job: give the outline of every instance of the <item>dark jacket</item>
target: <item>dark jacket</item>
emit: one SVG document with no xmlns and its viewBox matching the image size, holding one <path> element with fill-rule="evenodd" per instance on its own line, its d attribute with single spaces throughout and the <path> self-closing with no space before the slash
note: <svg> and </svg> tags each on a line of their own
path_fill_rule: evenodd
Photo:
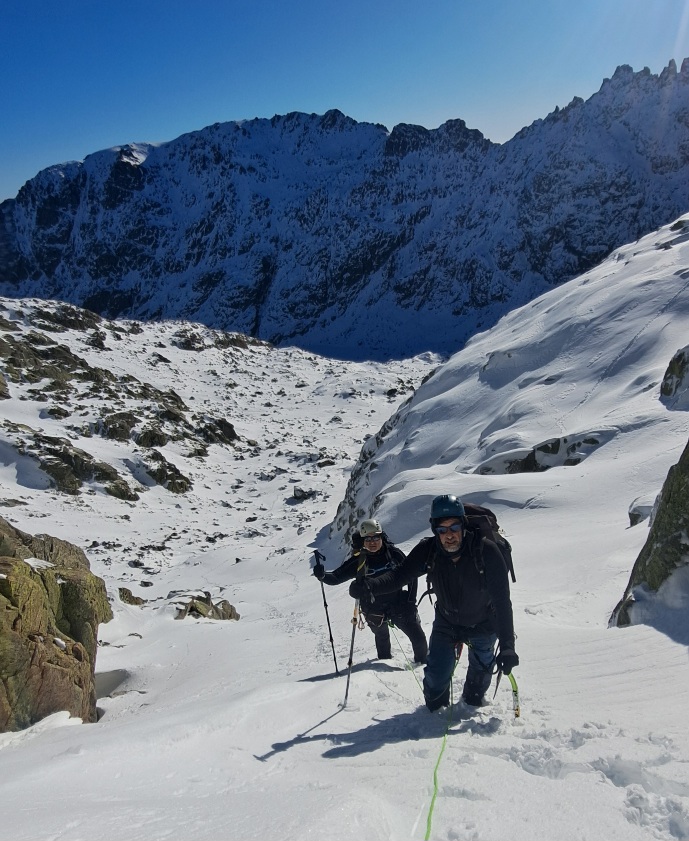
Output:
<svg viewBox="0 0 689 841">
<path fill-rule="evenodd" d="M 337 568 L 325 573 L 324 584 L 336 585 L 355 578 L 364 578 L 369 582 L 400 569 L 406 562 L 406 555 L 384 537 L 382 549 L 376 553 L 370 553 L 364 549 L 353 555 Z M 361 598 L 361 606 L 364 611 L 380 610 L 409 603 L 416 605 L 417 582 L 415 577 L 411 582 L 403 582 L 375 598 L 373 603 L 369 597 Z M 406 583 L 410 585 L 407 589 L 403 589 Z"/>
<path fill-rule="evenodd" d="M 425 538 L 412 549 L 403 565 L 366 581 L 375 600 L 426 574 L 436 598 L 436 609 L 451 625 L 496 632 L 502 650 L 513 649 L 515 644 L 512 608 L 507 567 L 500 551 L 494 542 L 481 536 L 478 531 L 466 529 L 458 561 L 453 561 L 444 551 L 437 537 Z"/>
</svg>

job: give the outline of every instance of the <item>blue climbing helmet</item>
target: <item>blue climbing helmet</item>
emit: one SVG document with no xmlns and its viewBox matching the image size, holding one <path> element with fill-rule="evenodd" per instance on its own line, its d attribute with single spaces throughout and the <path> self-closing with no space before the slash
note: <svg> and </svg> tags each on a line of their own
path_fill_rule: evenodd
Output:
<svg viewBox="0 0 689 841">
<path fill-rule="evenodd" d="M 455 517 L 456 518 L 465 518 L 465 511 L 463 503 L 456 495 L 446 494 L 434 498 L 431 505 L 430 522 L 432 526 L 436 524 L 438 520 Z"/>
</svg>

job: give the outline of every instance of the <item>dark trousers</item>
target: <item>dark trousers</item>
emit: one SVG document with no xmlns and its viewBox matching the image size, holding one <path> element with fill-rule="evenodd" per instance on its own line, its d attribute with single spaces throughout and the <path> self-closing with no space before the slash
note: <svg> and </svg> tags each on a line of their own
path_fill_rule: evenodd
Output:
<svg viewBox="0 0 689 841">
<path fill-rule="evenodd" d="M 431 633 L 427 665 L 424 672 L 423 688 L 426 704 L 431 711 L 449 704 L 451 679 L 456 665 L 456 643 L 464 643 L 468 650 L 468 666 L 462 696 L 467 703 L 478 706 L 490 685 L 495 661 L 494 653 L 497 635 L 489 631 L 455 625 L 451 624 L 443 615 L 436 611 Z"/>
<path fill-rule="evenodd" d="M 375 637 L 377 656 L 381 659 L 388 659 L 392 657 L 390 633 L 388 619 L 407 636 L 412 644 L 414 660 L 418 662 L 425 662 L 428 650 L 428 644 L 420 620 L 418 612 L 413 603 L 388 605 L 381 609 L 375 605 L 365 611 L 364 615 L 368 625 Z"/>
</svg>

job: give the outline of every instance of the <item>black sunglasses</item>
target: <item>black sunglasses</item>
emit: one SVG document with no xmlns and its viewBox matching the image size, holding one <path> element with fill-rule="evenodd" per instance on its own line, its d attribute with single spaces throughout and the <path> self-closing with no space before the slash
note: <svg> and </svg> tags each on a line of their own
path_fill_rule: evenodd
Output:
<svg viewBox="0 0 689 841">
<path fill-rule="evenodd" d="M 438 535 L 443 535 L 450 531 L 454 533 L 460 532 L 463 528 L 463 525 L 460 523 L 455 523 L 448 527 L 446 526 L 436 526 L 433 531 Z"/>
</svg>

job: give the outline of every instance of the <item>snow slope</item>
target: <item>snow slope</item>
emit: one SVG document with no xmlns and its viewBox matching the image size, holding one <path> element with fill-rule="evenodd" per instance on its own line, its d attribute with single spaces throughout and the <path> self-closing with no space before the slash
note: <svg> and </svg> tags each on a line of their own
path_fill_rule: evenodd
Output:
<svg viewBox="0 0 689 841">
<path fill-rule="evenodd" d="M 440 360 L 427 357 L 385 364 L 341 363 L 289 349 L 184 352 L 171 341 L 180 324 L 151 325 L 102 351 L 86 346 L 76 330 L 58 337 L 92 360 L 176 390 L 184 400 L 226 414 L 242 437 L 235 448 L 213 444 L 205 461 L 192 462 L 168 444 L 163 450 L 195 480 L 193 490 L 177 497 L 153 486 L 135 503 L 121 502 L 94 488 L 73 499 L 41 488 L 37 477 L 12 462 L 12 436 L 4 427 L 0 498 L 27 503 L 2 507 L 3 515 L 26 531 L 51 533 L 81 543 L 114 598 L 115 619 L 100 629 L 101 722 L 86 726 L 60 713 L 23 732 L 0 736 L 4 833 L 14 839 L 164 839 L 190 833 L 198 838 L 283 839 L 382 839 L 651 841 L 689 838 L 689 773 L 687 627 L 670 637 L 647 625 L 608 630 L 607 622 L 647 534 L 647 522 L 630 528 L 627 510 L 637 497 L 652 500 L 687 442 L 686 412 L 668 409 L 657 397 L 668 361 L 689 335 L 689 218 L 617 251 L 599 267 L 506 317 L 421 381 Z M 331 567 L 340 562 L 352 506 L 380 517 L 391 536 L 407 550 L 426 532 L 429 500 L 444 491 L 493 506 L 514 548 L 518 584 L 513 585 L 522 715 L 515 720 L 506 681 L 488 707 L 472 712 L 457 701 L 449 716 L 426 712 L 419 687 L 422 671 L 407 669 L 408 641 L 402 636 L 393 661 L 375 662 L 372 634 L 357 630 L 348 706 L 341 710 L 346 678 L 335 676 L 321 589 L 310 573 L 312 549 L 324 551 Z M 178 596 L 196 588 L 230 600 L 242 616 L 238 622 L 175 621 Z M 326 590 L 339 669 L 344 671 L 350 642 L 352 602 L 343 586 Z M 45 418 L 24 387 L 10 384 L 11 399 L 1 403 L 6 418 L 54 432 L 70 421 Z M 506 465 L 548 441 L 540 456 L 555 462 L 546 472 L 506 473 Z M 95 436 L 78 444 L 121 466 L 126 447 Z M 4 315 L 22 321 L 37 303 L 3 300 Z M 119 603 L 116 588 L 124 585 L 150 600 L 140 608 Z M 393 412 L 402 393 L 385 395 L 401 381 L 420 386 L 410 400 Z M 552 442 L 566 439 L 579 463 L 554 458 Z M 294 501 L 295 484 L 316 492 L 309 500 Z M 151 363 L 154 347 L 171 360 L 170 366 Z M 427 599 L 420 606 L 425 628 L 430 629 L 431 611 Z M 461 660 L 454 687 L 459 690 L 466 662 Z M 141 556 L 146 568 L 127 566 Z"/>
</svg>

